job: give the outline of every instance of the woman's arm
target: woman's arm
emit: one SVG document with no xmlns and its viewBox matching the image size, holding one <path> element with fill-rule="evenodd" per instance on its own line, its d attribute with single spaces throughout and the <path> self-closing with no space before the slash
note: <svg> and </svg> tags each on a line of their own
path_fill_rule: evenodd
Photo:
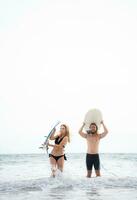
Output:
<svg viewBox="0 0 137 200">
<path fill-rule="evenodd" d="M 67 144 L 68 140 L 68 137 L 66 135 L 61 142 L 59 143 L 61 144 L 55 144 L 56 149 L 57 148 L 61 148 L 63 147 Z"/>
<path fill-rule="evenodd" d="M 54 147 L 56 150 L 57 151 L 61 148 L 62 148 L 66 145 L 68 141 L 68 137 L 66 135 L 61 142 L 59 143 L 61 144 L 55 144 L 55 145 L 48 143 L 47 146 Z"/>
<path fill-rule="evenodd" d="M 49 139 L 51 140 L 55 140 L 57 136 L 54 135 L 56 131 L 55 127 L 53 130 L 53 132 L 50 137 Z"/>
<path fill-rule="evenodd" d="M 48 145 L 46 146 L 54 147 L 56 146 L 48 143 Z"/>
</svg>

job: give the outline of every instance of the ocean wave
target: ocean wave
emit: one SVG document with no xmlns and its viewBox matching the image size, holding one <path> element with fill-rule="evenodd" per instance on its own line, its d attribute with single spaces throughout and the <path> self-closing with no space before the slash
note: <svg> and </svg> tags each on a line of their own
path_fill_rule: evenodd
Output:
<svg viewBox="0 0 137 200">
<path fill-rule="evenodd" d="M 131 177 L 124 177 L 118 178 L 114 177 L 114 178 L 105 177 L 101 177 L 87 178 L 85 177 L 80 179 L 76 178 L 66 177 L 68 176 L 58 176 L 55 178 L 51 178 L 47 177 L 39 179 L 29 180 L 20 181 L 6 182 L 0 182 L 0 193 L 13 192 L 11 193 L 18 192 L 22 192 L 27 191 L 25 192 L 34 191 L 39 191 L 50 190 L 54 189 L 54 191 L 57 190 L 63 190 L 61 189 L 68 190 L 79 189 L 83 190 L 100 188 L 101 189 L 108 189 L 106 188 L 113 189 L 119 188 L 132 189 L 136 189 L 137 187 L 137 178 Z"/>
</svg>

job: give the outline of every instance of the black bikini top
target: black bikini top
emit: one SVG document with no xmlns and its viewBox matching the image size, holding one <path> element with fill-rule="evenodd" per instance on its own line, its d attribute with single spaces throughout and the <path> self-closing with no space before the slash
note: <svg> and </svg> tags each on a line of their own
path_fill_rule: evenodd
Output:
<svg viewBox="0 0 137 200">
<path fill-rule="evenodd" d="M 65 136 L 61 138 L 58 136 L 55 140 L 55 144 L 60 144 L 63 139 Z M 64 146 L 63 145 L 63 147 L 64 147 Z"/>
</svg>

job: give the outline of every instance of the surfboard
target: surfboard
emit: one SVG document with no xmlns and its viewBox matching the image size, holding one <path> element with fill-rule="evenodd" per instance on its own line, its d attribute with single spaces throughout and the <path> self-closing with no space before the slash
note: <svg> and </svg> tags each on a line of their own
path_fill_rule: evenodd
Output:
<svg viewBox="0 0 137 200">
<path fill-rule="evenodd" d="M 53 124 L 50 130 L 48 135 L 44 137 L 46 137 L 46 138 L 44 142 L 41 147 L 38 147 L 42 149 L 46 149 L 46 150 L 48 154 L 48 146 L 47 145 L 48 141 L 54 130 L 60 123 L 59 119 L 57 122 Z"/>
<path fill-rule="evenodd" d="M 101 111 L 99 109 L 93 108 L 95 109 L 90 109 L 85 115 L 84 119 L 85 127 L 84 126 L 85 130 L 88 130 L 90 125 L 92 122 L 96 123 L 97 127 L 98 125 L 98 130 L 100 128 L 101 124 L 101 122 L 103 119 Z"/>
</svg>

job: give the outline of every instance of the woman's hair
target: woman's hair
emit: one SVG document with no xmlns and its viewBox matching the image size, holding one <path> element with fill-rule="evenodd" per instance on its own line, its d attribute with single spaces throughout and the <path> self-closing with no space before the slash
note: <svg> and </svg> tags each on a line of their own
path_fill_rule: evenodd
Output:
<svg viewBox="0 0 137 200">
<path fill-rule="evenodd" d="M 65 134 L 68 138 L 68 142 L 70 142 L 70 134 L 69 127 L 65 124 L 61 124 L 61 126 L 64 126 L 66 131 L 66 134 Z"/>
</svg>

